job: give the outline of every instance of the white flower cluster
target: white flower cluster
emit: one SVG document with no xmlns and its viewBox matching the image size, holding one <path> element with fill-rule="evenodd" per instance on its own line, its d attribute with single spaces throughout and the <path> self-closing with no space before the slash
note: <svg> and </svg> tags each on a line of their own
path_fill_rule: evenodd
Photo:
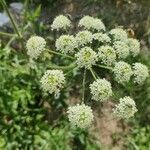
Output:
<svg viewBox="0 0 150 150">
<path fill-rule="evenodd" d="M 149 75 L 149 72 L 147 66 L 144 65 L 140 63 L 134 63 L 133 66 L 133 72 L 134 78 L 134 82 L 140 84 L 140 85 L 143 84 L 146 79 Z"/>
<path fill-rule="evenodd" d="M 65 30 L 69 27 L 71 26 L 71 22 L 67 17 L 63 15 L 60 15 L 56 17 L 53 22 L 51 26 L 51 29 L 54 30 Z"/>
<path fill-rule="evenodd" d="M 107 100 L 111 97 L 109 96 L 112 96 L 112 90 L 111 83 L 109 82 L 105 79 L 98 79 L 95 81 L 91 84 L 90 83 L 90 88 L 92 96 L 92 99 L 97 101 L 101 101 L 102 102 Z"/>
<path fill-rule="evenodd" d="M 115 41 L 113 44 L 113 46 L 118 56 L 118 58 L 123 59 L 125 59 L 129 54 L 129 49 L 128 45 L 124 42 L 120 41 Z"/>
<path fill-rule="evenodd" d="M 88 106 L 84 104 L 79 105 L 78 103 L 76 106 L 70 106 L 68 109 L 67 114 L 68 112 L 68 117 L 70 122 L 73 127 L 78 127 L 84 129 L 90 127 L 90 126 L 94 119 L 93 113 L 91 107 Z"/>
<path fill-rule="evenodd" d="M 71 35 L 63 35 L 61 36 L 57 39 L 55 44 L 56 48 L 56 50 L 60 51 L 65 54 L 68 53 L 74 53 L 74 51 L 77 46 L 77 44 L 75 38 Z"/>
<path fill-rule="evenodd" d="M 44 38 L 37 36 L 33 36 L 30 38 L 29 39 L 26 44 L 27 52 L 27 53 L 31 59 L 37 59 L 42 52 L 43 51 L 45 50 L 46 42 Z"/>
<path fill-rule="evenodd" d="M 83 29 L 92 30 L 101 31 L 105 31 L 105 26 L 103 22 L 102 23 L 101 19 L 90 17 L 92 16 L 84 16 L 79 22 L 78 26 L 81 27 L 85 28 Z"/>
<path fill-rule="evenodd" d="M 116 55 L 115 51 L 112 47 L 105 45 L 107 46 L 102 46 L 99 48 L 98 49 L 98 55 L 99 59 L 103 62 L 102 63 L 108 66 L 112 65 L 116 60 Z"/>
<path fill-rule="evenodd" d="M 131 67 L 128 63 L 121 61 L 116 63 L 114 68 L 113 71 L 115 75 L 115 79 L 118 83 L 122 83 L 129 82 L 130 78 L 131 77 L 133 73 Z"/>
<path fill-rule="evenodd" d="M 137 111 L 136 105 L 133 99 L 132 99 L 128 96 L 123 97 L 125 98 L 120 98 L 120 100 L 119 104 L 117 104 L 115 108 L 113 110 L 114 115 L 120 118 L 127 119 L 134 116 L 134 115 Z"/>
<path fill-rule="evenodd" d="M 138 55 L 140 52 L 140 44 L 138 40 L 136 39 L 130 38 L 129 37 L 128 42 L 129 49 L 131 53 L 134 57 Z"/>
<path fill-rule="evenodd" d="M 94 65 L 98 59 L 96 52 L 95 52 L 89 47 L 86 47 L 82 48 L 76 55 L 75 53 L 76 60 L 77 58 L 76 62 L 79 68 L 86 67 L 84 68 L 89 69 L 93 66 L 91 65 Z"/>
<path fill-rule="evenodd" d="M 126 31 L 122 30 L 124 29 L 118 28 L 114 28 L 116 29 L 112 29 L 109 33 L 112 37 L 114 41 L 121 41 L 126 42 L 127 40 L 127 35 Z"/>
<path fill-rule="evenodd" d="M 41 79 L 41 85 L 42 89 L 46 92 L 49 92 L 50 94 L 55 93 L 56 95 L 59 94 L 61 88 L 62 89 L 63 87 L 65 82 L 65 78 L 63 72 L 60 70 L 47 70 Z"/>
<path fill-rule="evenodd" d="M 93 39 L 98 41 L 99 42 L 104 43 L 102 44 L 107 44 L 111 42 L 111 40 L 109 36 L 107 34 L 103 33 L 96 33 L 94 34 L 93 35 Z"/>
<path fill-rule="evenodd" d="M 78 44 L 78 46 L 83 46 L 87 44 L 92 43 L 93 37 L 91 32 L 86 30 L 85 31 L 81 31 L 78 33 L 77 34 L 75 38 L 75 39 Z"/>
</svg>

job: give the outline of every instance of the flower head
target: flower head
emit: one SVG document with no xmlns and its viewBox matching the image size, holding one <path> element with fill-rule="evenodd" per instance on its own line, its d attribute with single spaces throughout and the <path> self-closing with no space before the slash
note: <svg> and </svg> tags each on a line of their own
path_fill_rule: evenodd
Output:
<svg viewBox="0 0 150 150">
<path fill-rule="evenodd" d="M 123 97 L 125 98 L 120 98 L 119 102 L 120 100 L 119 104 L 117 104 L 113 110 L 114 115 L 120 118 L 127 119 L 134 116 L 134 115 L 137 111 L 136 105 L 133 99 L 132 99 L 128 96 Z"/>
<path fill-rule="evenodd" d="M 68 53 L 74 53 L 74 49 L 78 46 L 77 45 L 75 38 L 71 35 L 63 35 L 61 36 L 57 39 L 55 44 L 56 48 L 56 50 L 60 51 L 65 54 Z"/>
<path fill-rule="evenodd" d="M 84 104 L 79 105 L 78 103 L 76 106 L 70 106 L 68 109 L 67 114 L 68 112 L 68 117 L 70 122 L 73 127 L 78 127 L 84 129 L 89 127 L 93 121 L 94 119 L 93 113 L 91 107 L 88 106 Z"/>
<path fill-rule="evenodd" d="M 118 83 L 122 83 L 129 82 L 130 78 L 131 77 L 133 73 L 131 67 L 128 63 L 121 61 L 116 63 L 114 68 L 113 71 L 115 75 L 115 79 Z"/>
<path fill-rule="evenodd" d="M 134 63 L 133 68 L 134 82 L 140 84 L 140 85 L 143 84 L 146 79 L 149 75 L 149 72 L 147 66 L 144 65 L 140 63 Z"/>
<path fill-rule="evenodd" d="M 129 49 L 128 45 L 124 42 L 120 41 L 115 41 L 117 42 L 114 42 L 113 46 L 118 56 L 118 58 L 123 59 L 125 59 L 129 54 Z"/>
<path fill-rule="evenodd" d="M 127 35 L 126 31 L 122 30 L 124 29 L 118 28 L 114 28 L 116 29 L 112 29 L 109 33 L 112 37 L 114 41 L 121 41 L 126 42 L 127 40 Z"/>
<path fill-rule="evenodd" d="M 89 47 L 86 47 L 82 48 L 76 55 L 75 53 L 76 60 L 77 58 L 76 62 L 80 68 L 84 67 L 88 69 L 92 67 L 91 66 L 95 64 L 98 59 L 97 56 L 96 52 L 95 52 Z"/>
<path fill-rule="evenodd" d="M 128 42 L 129 49 L 131 53 L 134 57 L 138 55 L 140 52 L 140 44 L 138 40 L 136 39 L 130 38 L 129 37 Z"/>
<path fill-rule="evenodd" d="M 111 65 L 115 62 L 116 58 L 116 55 L 115 51 L 112 47 L 108 46 L 101 46 L 98 50 L 98 56 L 100 60 L 101 60 L 103 64 L 110 66 Z"/>
<path fill-rule="evenodd" d="M 105 26 L 101 20 L 101 19 L 90 17 L 92 16 L 84 16 L 79 22 L 78 26 L 82 27 L 87 30 L 92 30 L 101 31 L 105 31 Z"/>
<path fill-rule="evenodd" d="M 92 99 L 97 101 L 101 101 L 102 102 L 107 100 L 111 97 L 109 96 L 112 96 L 112 90 L 111 83 L 104 79 L 98 79 L 95 81 L 91 84 L 90 83 L 90 88 L 92 96 Z"/>
<path fill-rule="evenodd" d="M 75 38 L 76 38 L 76 42 L 77 42 L 79 46 L 83 46 L 87 44 L 92 43 L 93 38 L 92 33 L 86 30 L 85 31 L 81 31 L 78 33 L 77 34 Z"/>
<path fill-rule="evenodd" d="M 65 82 L 65 78 L 63 72 L 60 70 L 47 70 L 41 79 L 41 85 L 42 89 L 46 92 L 49 92 L 51 94 L 53 93 L 58 94 L 63 87 Z"/>
<path fill-rule="evenodd" d="M 56 17 L 53 22 L 51 26 L 52 30 L 56 30 L 54 29 L 59 30 L 65 30 L 69 27 L 71 26 L 71 22 L 67 17 L 63 15 L 60 15 Z"/>
<path fill-rule="evenodd" d="M 43 51 L 45 50 L 46 42 L 44 38 L 37 36 L 33 36 L 30 38 L 29 39 L 26 44 L 27 52 L 27 53 L 31 59 L 37 59 L 42 52 Z"/>
<path fill-rule="evenodd" d="M 106 34 L 102 33 L 97 33 L 93 34 L 93 39 L 98 41 L 104 44 L 110 43 L 111 41 L 110 37 Z"/>
</svg>

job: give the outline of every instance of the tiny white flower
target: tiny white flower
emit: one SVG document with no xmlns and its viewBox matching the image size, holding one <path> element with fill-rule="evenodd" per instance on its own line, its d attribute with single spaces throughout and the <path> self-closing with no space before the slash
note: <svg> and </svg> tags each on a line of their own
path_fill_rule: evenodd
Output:
<svg viewBox="0 0 150 150">
<path fill-rule="evenodd" d="M 79 22 L 78 26 L 81 27 L 85 28 L 83 29 L 92 30 L 101 31 L 105 31 L 105 26 L 103 22 L 102 23 L 101 19 L 90 17 L 92 16 L 84 16 Z"/>
<path fill-rule="evenodd" d="M 131 67 L 128 63 L 121 61 L 116 63 L 114 68 L 113 71 L 115 75 L 115 79 L 118 83 L 122 83 L 129 82 L 130 78 L 131 77 L 133 73 Z"/>
<path fill-rule="evenodd" d="M 30 38 L 29 39 L 26 44 L 27 52 L 27 53 L 31 59 L 37 59 L 40 55 L 42 52 L 43 51 L 45 50 L 46 42 L 44 38 L 37 36 L 33 36 Z"/>
<path fill-rule="evenodd" d="M 83 46 L 87 44 L 92 43 L 93 38 L 92 33 L 86 30 L 84 31 L 82 31 L 78 32 L 75 38 L 77 43 L 78 43 L 79 46 Z"/>
<path fill-rule="evenodd" d="M 131 53 L 134 57 L 138 55 L 140 52 L 140 42 L 136 39 L 130 38 L 129 37 L 128 42 L 129 49 Z"/>
<path fill-rule="evenodd" d="M 89 69 L 93 66 L 91 65 L 94 65 L 98 59 L 96 52 L 95 52 L 89 47 L 86 47 L 82 48 L 76 55 L 75 53 L 76 60 L 77 58 L 76 62 L 79 68 L 85 67 L 85 68 Z"/>
<path fill-rule="evenodd" d="M 71 22 L 67 17 L 63 15 L 60 15 L 56 17 L 53 22 L 51 26 L 52 30 L 65 30 L 70 27 L 71 27 Z"/>
<path fill-rule="evenodd" d="M 111 39 L 110 38 L 107 34 L 103 33 L 97 33 L 93 34 L 93 39 L 98 41 L 104 44 L 111 43 Z"/>
<path fill-rule="evenodd" d="M 107 100 L 111 97 L 109 96 L 112 96 L 112 90 L 111 83 L 109 82 L 105 79 L 98 79 L 95 81 L 91 84 L 90 83 L 90 88 L 92 96 L 92 99 L 97 101 L 101 101 L 102 102 Z"/>
<path fill-rule="evenodd" d="M 50 94 L 55 93 L 56 95 L 59 94 L 60 91 L 63 87 L 65 82 L 65 78 L 63 72 L 60 70 L 47 70 L 42 77 L 40 83 L 41 81 L 41 85 L 42 89 L 46 92 L 49 92 Z"/>
<path fill-rule="evenodd" d="M 120 28 L 114 28 L 116 29 L 112 29 L 109 33 L 112 37 L 114 41 L 121 41 L 126 42 L 127 40 L 127 35 L 126 31 Z"/>
<path fill-rule="evenodd" d="M 78 127 L 82 129 L 86 129 L 86 128 L 90 127 L 90 126 L 92 123 L 94 119 L 93 112 L 91 108 L 91 107 L 88 106 L 84 104 L 78 104 L 74 106 L 70 106 L 68 109 L 67 114 L 68 112 L 68 117 L 70 122 L 73 127 Z"/>
<path fill-rule="evenodd" d="M 147 66 L 144 65 L 140 63 L 134 63 L 133 66 L 133 72 L 134 78 L 134 82 L 140 84 L 140 85 L 143 84 L 146 79 L 149 75 L 149 72 Z"/>
<path fill-rule="evenodd" d="M 134 115 L 137 111 L 136 105 L 133 99 L 128 96 L 123 97 L 125 98 L 120 98 L 119 102 L 120 100 L 119 104 L 117 104 L 113 110 L 113 112 L 115 116 L 123 119 L 127 119 L 134 116 Z"/>
<path fill-rule="evenodd" d="M 103 62 L 102 63 L 109 66 L 113 64 L 116 60 L 116 55 L 115 51 L 112 47 L 105 45 L 107 46 L 102 46 L 99 48 L 98 49 L 98 55 L 99 59 Z"/>
<path fill-rule="evenodd" d="M 60 51 L 65 54 L 68 53 L 74 53 L 74 51 L 77 46 L 77 44 L 75 38 L 71 35 L 63 35 L 61 36 L 57 39 L 55 44 L 56 48 L 56 50 Z"/>
<path fill-rule="evenodd" d="M 118 56 L 118 58 L 123 59 L 125 59 L 129 54 L 129 49 L 128 45 L 124 42 L 120 41 L 115 41 L 113 44 L 113 46 Z"/>
</svg>

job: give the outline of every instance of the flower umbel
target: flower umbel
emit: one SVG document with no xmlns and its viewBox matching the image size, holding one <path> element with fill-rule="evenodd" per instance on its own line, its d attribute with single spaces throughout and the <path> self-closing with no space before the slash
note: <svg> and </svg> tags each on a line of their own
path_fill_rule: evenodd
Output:
<svg viewBox="0 0 150 150">
<path fill-rule="evenodd" d="M 78 46 L 77 45 L 75 38 L 71 35 L 63 35 L 61 36 L 57 39 L 55 44 L 56 48 L 56 50 L 60 51 L 65 54 L 68 53 L 74 53 L 74 49 Z"/>
<path fill-rule="evenodd" d="M 93 39 L 96 40 L 101 43 L 104 44 L 110 43 L 111 41 L 110 37 L 106 34 L 102 33 L 96 33 L 94 34 L 93 35 Z"/>
<path fill-rule="evenodd" d="M 120 118 L 127 119 L 134 116 L 134 115 L 137 111 L 136 105 L 133 99 L 132 99 L 128 96 L 123 97 L 125 98 L 120 98 L 119 102 L 120 100 L 119 104 L 117 104 L 113 110 L 114 115 Z"/>
<path fill-rule="evenodd" d="M 117 41 L 113 43 L 113 46 L 118 56 L 118 58 L 123 59 L 125 59 L 129 54 L 129 49 L 128 45 L 124 42 L 120 41 Z"/>
<path fill-rule="evenodd" d="M 149 72 L 147 66 L 144 65 L 140 63 L 134 63 L 133 66 L 133 72 L 134 78 L 134 82 L 140 84 L 140 85 L 143 84 L 146 79 L 149 75 Z"/>
<path fill-rule="evenodd" d="M 115 62 L 116 58 L 116 55 L 115 51 L 112 47 L 108 46 L 101 46 L 98 50 L 98 56 L 100 60 L 101 60 L 103 64 L 110 66 L 111 65 Z"/>
<path fill-rule="evenodd" d="M 88 69 L 90 69 L 92 65 L 94 65 L 98 59 L 96 52 L 95 52 L 89 47 L 86 47 L 82 48 L 76 55 L 75 53 L 76 60 L 77 58 L 76 62 L 79 68 L 80 66 L 80 68 L 84 67 Z"/>
<path fill-rule="evenodd" d="M 127 35 L 126 31 L 122 30 L 124 29 L 118 28 L 114 28 L 116 29 L 113 29 L 108 33 L 112 36 L 113 40 L 114 41 L 121 41 L 126 42 L 127 40 Z"/>
<path fill-rule="evenodd" d="M 65 78 L 63 72 L 60 70 L 47 70 L 41 79 L 41 85 L 42 89 L 46 92 L 49 92 L 51 94 L 53 93 L 58 94 L 63 87 L 65 82 Z"/>
<path fill-rule="evenodd" d="M 92 96 L 92 99 L 97 101 L 101 101 L 102 102 L 107 100 L 111 97 L 109 96 L 112 96 L 112 90 L 111 83 L 109 82 L 105 79 L 98 79 L 95 81 L 91 84 L 90 83 L 90 88 Z"/>
<path fill-rule="evenodd" d="M 81 27 L 85 28 L 83 29 L 92 30 L 101 31 L 105 31 L 105 26 L 101 20 L 101 19 L 90 17 L 92 16 L 84 16 L 79 22 L 78 26 Z"/>
<path fill-rule="evenodd" d="M 115 75 L 115 79 L 118 83 L 122 83 L 129 82 L 130 78 L 131 77 L 133 73 L 131 67 L 128 63 L 121 61 L 116 63 L 114 68 L 113 71 Z"/>
<path fill-rule="evenodd" d="M 138 40 L 136 39 L 130 38 L 128 39 L 128 43 L 129 49 L 130 51 L 134 58 L 136 56 L 140 53 L 140 44 Z"/>
<path fill-rule="evenodd" d="M 78 127 L 84 129 L 89 127 L 93 121 L 94 119 L 93 113 L 91 107 L 88 106 L 84 104 L 79 105 L 78 103 L 76 106 L 70 106 L 68 109 L 67 114 L 68 112 L 68 117 L 70 122 L 73 127 Z"/>
<path fill-rule="evenodd" d="M 33 36 L 30 38 L 29 39 L 26 44 L 27 52 L 27 53 L 31 59 L 37 59 L 42 52 L 43 51 L 45 50 L 46 42 L 44 38 L 37 36 Z"/>
<path fill-rule="evenodd" d="M 51 26 L 52 30 L 56 30 L 54 29 L 59 30 L 65 30 L 71 26 L 71 22 L 67 17 L 63 15 L 60 15 L 56 17 L 53 22 Z"/>
<path fill-rule="evenodd" d="M 92 33 L 86 30 L 84 31 L 82 31 L 78 32 L 75 38 L 77 43 L 78 43 L 79 46 L 85 46 L 87 44 L 92 43 L 93 38 Z"/>
</svg>

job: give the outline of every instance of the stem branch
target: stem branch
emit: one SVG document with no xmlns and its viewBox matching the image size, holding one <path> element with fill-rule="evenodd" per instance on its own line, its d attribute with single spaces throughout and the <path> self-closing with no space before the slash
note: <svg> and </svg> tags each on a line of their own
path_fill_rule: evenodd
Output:
<svg viewBox="0 0 150 150">
<path fill-rule="evenodd" d="M 110 70 L 114 69 L 112 67 L 101 65 L 96 64 L 95 66 L 106 69 Z"/>
<path fill-rule="evenodd" d="M 74 60 L 75 58 L 71 56 L 60 53 L 52 50 L 47 49 L 50 53 L 55 54 L 61 56 L 63 56 L 68 58 Z"/>
<path fill-rule="evenodd" d="M 82 97 L 82 102 L 84 102 L 84 101 L 85 97 L 84 99 L 85 95 L 85 86 L 86 74 L 86 69 L 84 69 L 83 79 L 82 88 L 83 86 Z"/>
<path fill-rule="evenodd" d="M 94 72 L 93 71 L 91 67 L 90 70 L 90 71 L 92 75 L 95 80 L 97 79 Z"/>
</svg>

